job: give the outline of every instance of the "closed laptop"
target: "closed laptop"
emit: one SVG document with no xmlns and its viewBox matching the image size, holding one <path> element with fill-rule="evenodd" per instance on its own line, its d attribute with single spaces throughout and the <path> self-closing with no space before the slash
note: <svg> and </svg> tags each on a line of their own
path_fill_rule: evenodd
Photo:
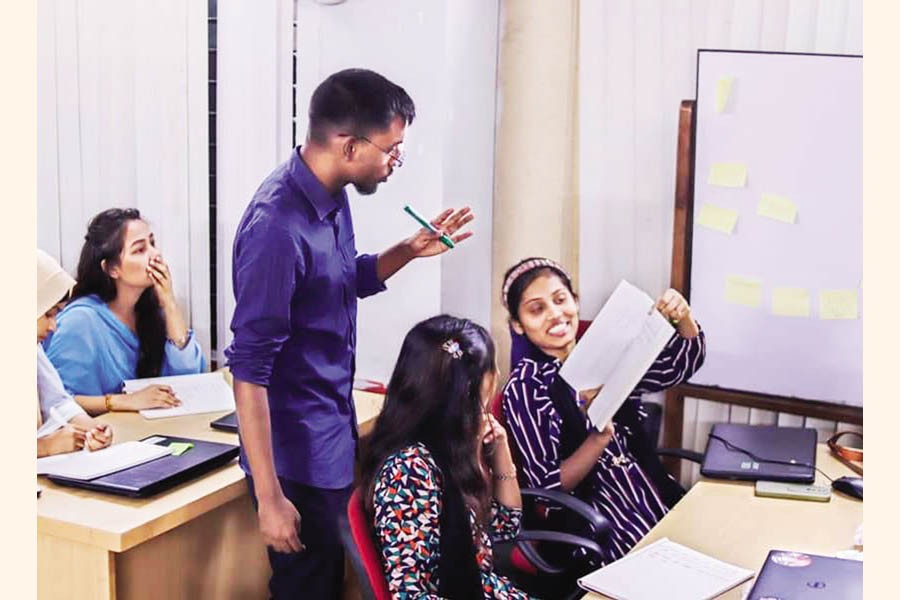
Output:
<svg viewBox="0 0 900 600">
<path fill-rule="evenodd" d="M 143 438 L 143 442 L 167 446 L 173 443 L 192 444 L 190 449 L 178 455 L 172 454 L 123 470 L 90 480 L 80 480 L 50 475 L 47 477 L 57 484 L 134 497 L 144 497 L 156 494 L 203 475 L 208 472 L 233 460 L 239 454 L 239 447 L 235 445 L 174 436 L 156 435 Z"/>
<path fill-rule="evenodd" d="M 706 477 L 745 480 L 765 480 L 810 483 L 815 480 L 815 468 L 817 433 L 814 429 L 804 428 L 738 424 L 715 424 L 709 436 L 700 474 Z"/>
<path fill-rule="evenodd" d="M 771 550 L 748 596 L 748 600 L 854 600 L 863 598 L 863 563 L 859 561 L 780 550 Z"/>
</svg>

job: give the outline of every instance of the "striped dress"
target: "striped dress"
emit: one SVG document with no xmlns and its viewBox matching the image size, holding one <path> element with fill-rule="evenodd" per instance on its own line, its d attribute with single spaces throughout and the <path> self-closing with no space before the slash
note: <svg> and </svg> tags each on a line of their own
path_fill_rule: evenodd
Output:
<svg viewBox="0 0 900 600">
<path fill-rule="evenodd" d="M 659 461 L 651 452 L 636 452 L 637 447 L 648 448 L 640 424 L 646 416 L 641 400 L 642 394 L 661 391 L 685 381 L 701 366 L 705 356 L 705 339 L 702 330 L 699 336 L 688 339 L 675 334 L 614 417 L 615 434 L 589 474 L 588 497 L 583 497 L 611 522 L 611 534 L 600 544 L 604 551 L 604 565 L 622 557 L 665 515 L 669 508 L 659 491 L 660 484 L 669 485 L 675 482 L 654 482 L 649 461 Z M 561 419 L 549 396 L 549 387 L 562 365 L 560 361 L 538 352 L 533 352 L 515 366 L 503 391 L 503 405 L 508 431 L 517 449 L 524 486 L 551 489 L 560 489 L 560 465 L 563 459 L 560 453 Z M 586 429 L 591 424 L 585 419 Z"/>
</svg>

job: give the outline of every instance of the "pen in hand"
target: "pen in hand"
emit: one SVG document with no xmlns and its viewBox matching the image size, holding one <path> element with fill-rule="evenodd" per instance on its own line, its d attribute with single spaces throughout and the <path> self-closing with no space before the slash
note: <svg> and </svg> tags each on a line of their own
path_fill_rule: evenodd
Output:
<svg viewBox="0 0 900 600">
<path fill-rule="evenodd" d="M 435 234 L 440 234 L 440 241 L 446 246 L 452 250 L 455 246 L 454 242 L 450 238 L 450 237 L 440 231 L 415 211 L 410 205 L 404 206 L 404 211 L 406 212 L 424 228 Z"/>
</svg>

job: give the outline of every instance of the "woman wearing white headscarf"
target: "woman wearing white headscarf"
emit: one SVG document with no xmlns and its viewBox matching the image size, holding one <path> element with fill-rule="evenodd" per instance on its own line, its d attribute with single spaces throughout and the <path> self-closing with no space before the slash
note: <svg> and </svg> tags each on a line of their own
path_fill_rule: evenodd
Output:
<svg viewBox="0 0 900 600">
<path fill-rule="evenodd" d="M 37 457 L 80 450 L 86 446 L 90 451 L 108 446 L 112 440 L 112 431 L 110 427 L 102 424 L 88 416 L 65 389 L 57 372 L 45 354 L 41 343 L 56 327 L 56 315 L 67 299 L 75 281 L 52 257 L 38 249 L 37 254 L 37 383 L 38 405 Z"/>
</svg>

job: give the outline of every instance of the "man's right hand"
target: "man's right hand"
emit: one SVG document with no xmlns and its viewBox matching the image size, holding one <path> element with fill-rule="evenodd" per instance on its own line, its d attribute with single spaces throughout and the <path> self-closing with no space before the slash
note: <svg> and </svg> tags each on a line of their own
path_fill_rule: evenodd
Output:
<svg viewBox="0 0 900 600">
<path fill-rule="evenodd" d="M 258 499 L 258 514 L 260 529 L 264 542 L 274 550 L 282 553 L 301 552 L 306 548 L 301 542 L 299 534 L 300 530 L 301 517 L 295 506 L 280 492 L 276 497 L 268 500 Z"/>
</svg>

